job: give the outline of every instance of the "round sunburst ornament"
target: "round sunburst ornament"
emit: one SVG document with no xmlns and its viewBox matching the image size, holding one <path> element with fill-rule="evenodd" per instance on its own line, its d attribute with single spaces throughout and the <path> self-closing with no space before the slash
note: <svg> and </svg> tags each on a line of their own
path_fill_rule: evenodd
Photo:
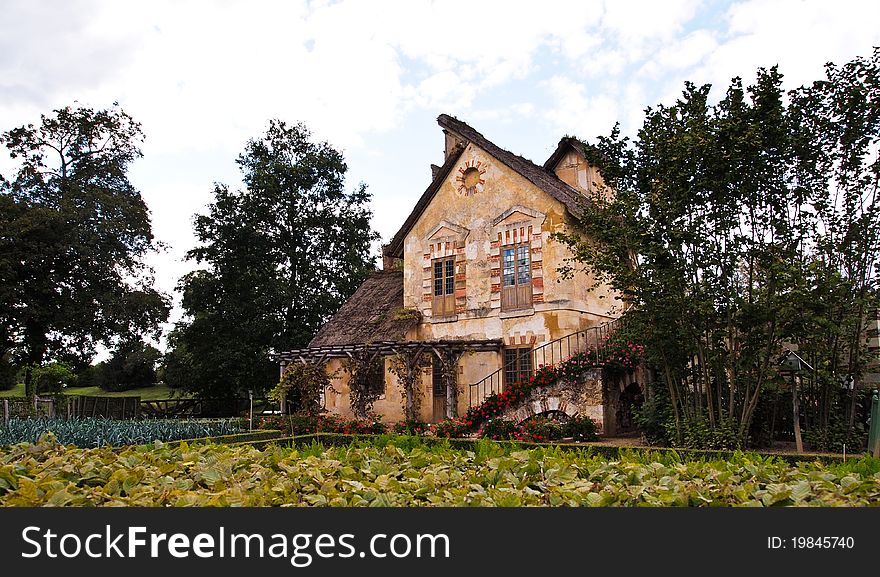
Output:
<svg viewBox="0 0 880 577">
<path fill-rule="evenodd" d="M 463 164 L 458 170 L 459 174 L 456 178 L 456 182 L 458 182 L 458 192 L 463 195 L 470 196 L 483 191 L 485 180 L 483 176 L 486 172 L 487 168 L 482 162 L 471 159 Z"/>
</svg>

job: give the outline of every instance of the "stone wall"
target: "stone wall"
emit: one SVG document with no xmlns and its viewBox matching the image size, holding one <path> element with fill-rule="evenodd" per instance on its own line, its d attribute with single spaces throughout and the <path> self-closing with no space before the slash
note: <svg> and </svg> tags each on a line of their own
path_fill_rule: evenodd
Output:
<svg viewBox="0 0 880 577">
<path fill-rule="evenodd" d="M 533 389 L 527 398 L 521 403 L 505 412 L 501 418 L 520 422 L 536 415 L 551 412 L 562 412 L 570 417 L 579 416 L 588 416 L 597 423 L 597 431 L 601 434 L 610 429 L 606 427 L 606 414 L 614 411 L 606 410 L 605 395 L 601 369 L 593 369 L 586 372 L 576 381 L 558 381 L 549 386 Z"/>
</svg>

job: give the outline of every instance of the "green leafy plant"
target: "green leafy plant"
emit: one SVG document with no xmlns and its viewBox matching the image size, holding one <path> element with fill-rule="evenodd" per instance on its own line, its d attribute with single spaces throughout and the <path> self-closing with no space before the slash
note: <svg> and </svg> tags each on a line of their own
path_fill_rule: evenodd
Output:
<svg viewBox="0 0 880 577">
<path fill-rule="evenodd" d="M 240 432 L 242 428 L 239 420 L 176 419 L 136 420 L 114 420 L 101 418 L 65 419 L 40 417 L 32 418 L 13 418 L 6 423 L 0 426 L 0 445 L 7 445 L 24 442 L 35 443 L 44 435 L 51 433 L 58 443 L 87 447 L 117 446 L 148 443 L 155 441 L 169 441 L 226 435 Z"/>
<path fill-rule="evenodd" d="M 623 452 L 611 460 L 583 451 L 564 451 L 553 448 L 523 449 L 515 445 L 481 440 L 465 451 L 443 443 L 427 444 L 421 438 L 392 436 L 330 447 L 315 443 L 298 448 L 239 446 L 182 443 L 84 449 L 62 445 L 47 435 L 37 443 L 0 447 L 0 506 L 135 506 L 146 507 L 191 506 L 640 506 L 871 506 L 880 501 L 880 460 L 867 458 L 827 466 L 817 462 L 793 465 L 777 460 L 737 452 L 730 460 L 687 460 L 667 451 L 662 454 Z"/>
</svg>

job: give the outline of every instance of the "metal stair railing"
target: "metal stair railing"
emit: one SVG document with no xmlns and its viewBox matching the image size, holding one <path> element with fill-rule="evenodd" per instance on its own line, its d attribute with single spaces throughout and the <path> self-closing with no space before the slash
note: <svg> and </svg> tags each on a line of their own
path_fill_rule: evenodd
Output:
<svg viewBox="0 0 880 577">
<path fill-rule="evenodd" d="M 589 351 L 596 356 L 597 365 L 601 363 L 606 353 L 605 344 L 610 335 L 618 330 L 624 322 L 620 318 L 566 335 L 535 348 L 530 351 L 531 361 L 530 367 L 532 372 L 542 366 L 553 366 L 579 353 Z M 500 393 L 503 389 L 505 372 L 515 370 L 521 363 L 520 356 L 503 365 L 497 370 L 476 383 L 469 385 L 469 406 L 473 407 L 483 402 L 485 398 L 495 393 Z"/>
</svg>

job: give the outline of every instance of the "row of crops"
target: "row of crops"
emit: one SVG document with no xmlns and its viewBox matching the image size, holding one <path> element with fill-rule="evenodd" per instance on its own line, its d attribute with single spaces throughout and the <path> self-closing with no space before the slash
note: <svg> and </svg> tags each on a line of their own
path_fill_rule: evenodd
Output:
<svg viewBox="0 0 880 577">
<path fill-rule="evenodd" d="M 630 454 L 610 461 L 586 450 L 564 451 L 557 448 L 520 449 L 479 440 L 471 450 L 458 450 L 445 443 L 430 445 L 405 437 L 328 448 L 315 444 L 298 449 L 273 445 L 262 450 L 249 446 L 170 444 L 84 449 L 61 445 L 48 436 L 35 445 L 23 444 L 0 449 L 0 506 L 232 506 L 528 506 L 682 506 L 877 505 L 880 501 L 880 460 L 869 458 L 834 464 L 804 463 L 795 466 L 770 458 L 740 454 L 727 461 L 683 461 L 675 454 Z"/>
<path fill-rule="evenodd" d="M 239 421 L 227 419 L 166 419 L 144 420 L 114 420 L 103 418 L 64 419 L 50 418 L 18 418 L 12 417 L 5 423 L 0 423 L 0 446 L 24 442 L 36 443 L 44 434 L 51 433 L 59 443 L 74 445 L 85 448 L 109 445 L 115 447 L 124 445 L 150 443 L 154 441 L 171 441 L 232 434 L 240 431 Z"/>
</svg>

